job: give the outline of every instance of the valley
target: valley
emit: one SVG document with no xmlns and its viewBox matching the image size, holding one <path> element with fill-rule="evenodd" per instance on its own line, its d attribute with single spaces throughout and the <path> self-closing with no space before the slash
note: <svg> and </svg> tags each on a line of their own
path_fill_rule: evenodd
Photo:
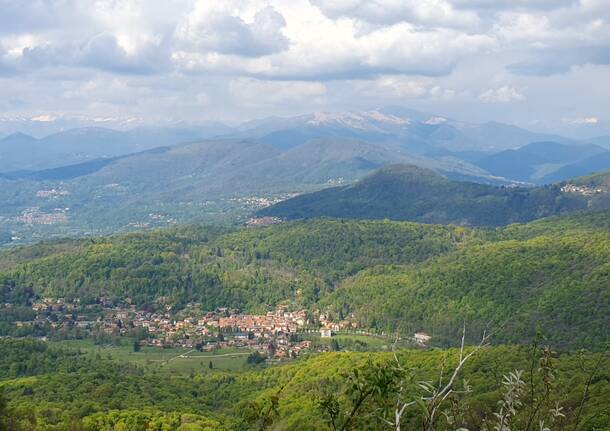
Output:
<svg viewBox="0 0 610 431">
<path fill-rule="evenodd" d="M 263 227 L 180 227 L 105 238 L 61 241 L 4 252 L 0 259 L 0 301 L 12 306 L 5 309 L 3 328 L 4 334 L 43 334 L 52 322 L 41 316 L 42 326 L 34 324 L 31 307 L 43 298 L 56 298 L 67 303 L 95 309 L 100 300 L 121 304 L 128 298 L 133 308 L 128 314 L 141 310 L 175 316 L 197 302 L 195 309 L 206 313 L 221 308 L 235 308 L 247 314 L 265 314 L 282 305 L 292 312 L 308 309 L 308 315 L 320 320 L 322 315 L 339 325 L 345 318 L 350 327 L 375 332 L 397 333 L 405 339 L 418 331 L 428 332 L 439 345 L 451 345 L 462 320 L 466 319 L 473 328 L 482 328 L 492 320 L 503 327 L 494 335 L 498 342 L 521 343 L 531 341 L 539 330 L 559 348 L 595 347 L 605 339 L 610 304 L 608 294 L 608 210 L 492 229 L 470 228 L 383 221 L 319 220 L 287 223 Z M 14 326 L 20 314 L 32 315 L 30 328 Z M 79 326 L 78 319 L 69 316 L 66 327 Z M 108 330 L 120 330 L 114 323 Z M 324 323 L 310 327 L 317 331 Z"/>
<path fill-rule="evenodd" d="M 75 129 L 38 140 L 21 136 L 9 136 L 0 141 L 0 150 L 5 148 L 24 158 L 0 168 L 0 244 L 8 245 L 69 236 L 93 236 L 166 226 L 178 223 L 244 223 L 256 210 L 296 195 L 329 189 L 323 193 L 332 194 L 332 187 L 350 185 L 389 165 L 416 165 L 455 181 L 538 190 L 531 193 L 523 191 L 521 195 L 552 195 L 542 191 L 549 184 L 559 184 L 571 178 L 605 171 L 610 168 L 609 150 L 597 144 L 533 132 L 499 123 L 467 124 L 437 115 L 396 108 L 383 108 L 375 111 L 340 113 L 318 113 L 290 118 L 269 118 L 247 123 L 235 128 L 217 126 L 138 129 L 121 131 L 99 128 Z M 503 224 L 529 220 L 570 209 L 546 203 L 542 209 L 529 215 L 514 215 L 505 220 L 483 220 L 483 224 Z M 58 165 L 50 155 L 20 143 L 24 140 L 47 149 L 56 148 L 64 165 Z M 475 219 L 452 220 L 432 215 L 429 222 L 450 222 L 469 225 L 481 223 Z M 26 158 L 33 152 L 44 159 L 31 166 Z M 99 152 L 105 141 L 112 143 L 106 152 Z M 83 156 L 86 145 L 96 149 Z M 408 220 L 426 221 L 421 215 Z M 64 154 L 79 154 L 75 159 Z"/>
<path fill-rule="evenodd" d="M 74 164 L 47 168 L 0 173 L 0 429 L 55 431 L 302 429 L 379 429 L 396 422 L 414 428 L 439 407 L 445 416 L 434 421 L 444 430 L 458 423 L 469 429 L 487 429 L 514 386 L 520 401 L 511 422 L 524 429 L 535 419 L 565 429 L 600 431 L 609 422 L 608 331 L 610 327 L 610 182 L 602 146 L 537 134 L 500 124 L 468 125 L 411 111 L 385 111 L 336 115 L 316 114 L 289 119 L 269 119 L 222 132 L 223 137 L 174 143 L 175 131 L 165 133 L 166 145 L 137 152 L 79 155 Z M 391 406 L 402 401 L 407 386 L 409 395 L 399 420 Z M 449 398 L 439 399 L 432 378 Z M 445 370 L 456 367 L 450 380 Z"/>
<path fill-rule="evenodd" d="M 610 431 L 610 84 L 610 0 L 293 0 L 0 0 L 0 431 Z"/>
</svg>

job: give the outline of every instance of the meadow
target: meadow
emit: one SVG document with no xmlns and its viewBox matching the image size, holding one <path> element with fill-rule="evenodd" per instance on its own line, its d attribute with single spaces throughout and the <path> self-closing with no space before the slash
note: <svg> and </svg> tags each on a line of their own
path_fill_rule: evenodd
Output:
<svg viewBox="0 0 610 431">
<path fill-rule="evenodd" d="M 211 372 L 215 370 L 230 371 L 240 371 L 247 368 L 247 356 L 253 351 L 247 349 L 239 348 L 223 348 L 212 351 L 206 351 L 200 352 L 196 350 L 187 348 L 164 348 L 143 346 L 138 352 L 134 352 L 133 345 L 126 339 L 118 345 L 113 344 L 97 345 L 90 339 L 82 340 L 67 340 L 50 342 L 53 345 L 75 349 L 93 356 L 98 355 L 103 358 L 111 359 L 123 363 L 130 363 L 163 372 L 196 373 Z"/>
</svg>

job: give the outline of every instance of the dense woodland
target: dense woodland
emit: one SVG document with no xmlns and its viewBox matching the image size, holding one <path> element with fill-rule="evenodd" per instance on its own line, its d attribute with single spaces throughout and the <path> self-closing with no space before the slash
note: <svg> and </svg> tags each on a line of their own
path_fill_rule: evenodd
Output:
<svg viewBox="0 0 610 431">
<path fill-rule="evenodd" d="M 309 357 L 285 365 L 237 373 L 212 372 L 195 375 L 160 375 L 145 368 L 122 364 L 103 358 L 48 346 L 44 343 L 30 340 L 1 340 L 0 345 L 1 393 L 0 420 L 3 427 L 12 431 L 27 430 L 179 430 L 183 431 L 255 429 L 325 430 L 333 428 L 327 409 L 328 393 L 336 394 L 332 400 L 348 411 L 362 390 L 373 394 L 376 387 L 386 385 L 383 393 L 365 397 L 346 429 L 388 429 L 380 419 L 393 402 L 400 373 L 396 366 L 408 371 L 410 382 L 403 392 L 404 400 L 412 401 L 423 395 L 426 381 L 434 382 L 443 368 L 450 370 L 458 360 L 458 350 L 398 350 L 395 359 L 392 353 L 331 353 Z M 515 370 L 522 370 L 521 405 L 510 421 L 522 430 L 532 415 L 538 420 L 546 420 L 550 410 L 560 407 L 561 415 L 555 418 L 552 429 L 605 430 L 610 418 L 610 365 L 604 353 L 558 354 L 533 345 L 520 347 L 486 347 L 476 353 L 460 372 L 455 391 L 441 407 L 447 415 L 439 415 L 437 429 L 453 429 L 450 422 L 469 429 L 477 429 L 494 423 L 499 401 L 504 399 L 506 386 L 501 380 Z M 403 417 L 402 424 L 405 429 L 422 429 L 423 406 L 414 406 Z"/>
<path fill-rule="evenodd" d="M 565 183 L 533 187 L 499 187 L 471 182 L 450 180 L 430 170 L 410 165 L 395 165 L 382 168 L 352 185 L 331 188 L 295 197 L 259 211 L 261 216 L 273 216 L 291 220 L 321 217 L 334 217 L 354 219 L 386 219 L 471 226 L 502 226 L 512 223 L 522 223 L 545 217 L 589 209 L 602 209 L 610 207 L 610 195 L 608 187 L 608 173 L 575 180 L 578 184 L 597 185 L 604 184 L 603 192 L 585 196 L 579 193 L 567 193 L 561 190 Z"/>
<path fill-rule="evenodd" d="M 396 400 L 408 406 L 400 418 L 401 429 L 473 429 L 566 430 L 607 430 L 610 422 L 610 367 L 607 342 L 610 323 L 610 213 L 607 209 L 498 228 L 476 228 L 419 224 L 410 222 L 319 219 L 257 228 L 187 226 L 111 237 L 58 241 L 9 250 L 0 255 L 0 303 L 7 304 L 0 317 L 0 332 L 14 337 L 0 339 L 0 429 L 13 431 L 174 430 L 333 430 L 394 429 Z M 170 304 L 177 313 L 190 302 L 199 302 L 203 310 L 230 306 L 249 312 L 265 312 L 279 304 L 327 312 L 335 319 L 350 317 L 363 328 L 403 337 L 423 329 L 433 337 L 433 348 L 360 353 L 351 344 L 333 346 L 338 352 L 306 355 L 282 365 L 269 366 L 252 360 L 239 372 L 204 369 L 189 374 L 161 372 L 155 368 L 29 338 L 41 336 L 59 337 L 43 326 L 15 327 L 15 321 L 32 319 L 31 302 L 43 297 L 78 298 L 82 304 L 95 303 L 99 297 L 120 300 L 130 297 L 139 308 L 155 310 Z M 466 346 L 476 344 L 485 329 L 494 335 L 460 368 L 447 393 L 441 392 L 458 360 L 462 325 L 467 325 Z M 463 356 L 477 348 L 466 347 Z"/>
<path fill-rule="evenodd" d="M 185 227 L 121 236 L 54 243 L 8 251 L 0 257 L 0 301 L 15 305 L 0 321 L 0 329 L 10 334 L 11 320 L 25 320 L 30 302 L 41 297 L 79 298 L 85 304 L 102 297 L 121 299 L 129 297 L 141 308 L 154 310 L 169 302 L 177 311 L 189 302 L 199 302 L 204 310 L 230 306 L 249 312 L 263 312 L 281 303 L 297 308 L 330 311 L 337 319 L 352 313 L 361 327 L 406 334 L 425 329 L 440 345 L 451 345 L 462 320 L 477 330 L 491 324 L 502 327 L 496 339 L 503 342 L 527 342 L 540 330 L 559 348 L 594 347 L 606 340 L 609 325 L 610 245 L 609 213 L 605 210 L 496 229 L 481 229 L 417 224 L 405 222 L 324 220 L 288 223 L 265 228 Z"/>
</svg>

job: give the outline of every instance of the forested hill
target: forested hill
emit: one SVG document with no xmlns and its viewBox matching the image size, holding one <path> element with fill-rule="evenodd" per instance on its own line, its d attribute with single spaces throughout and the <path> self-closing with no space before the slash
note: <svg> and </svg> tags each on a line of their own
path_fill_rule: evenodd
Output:
<svg viewBox="0 0 610 431">
<path fill-rule="evenodd" d="M 226 229 L 222 228 L 186 227 L 121 236 L 39 245 L 0 254 L 0 303 L 15 304 L 0 320 L 0 334 L 15 328 L 9 321 L 38 297 L 78 298 L 87 304 L 102 296 L 121 300 L 129 296 L 137 306 L 152 309 L 161 307 L 160 298 L 179 309 L 189 302 L 199 302 L 205 311 L 220 307 L 234 307 L 258 313 L 283 303 L 295 308 L 327 310 L 336 316 L 352 314 L 361 326 L 404 333 L 425 329 L 441 344 L 455 339 L 456 331 L 465 318 L 476 329 L 494 321 L 500 328 L 496 340 L 524 343 L 540 330 L 559 347 L 594 347 L 606 339 L 610 320 L 610 210 L 544 220 L 492 230 L 385 221 L 319 220 L 287 223 L 265 228 Z"/>
<path fill-rule="evenodd" d="M 335 352 L 316 355 L 283 365 L 240 372 L 209 371 L 191 375 L 153 370 L 120 361 L 58 348 L 39 341 L 0 339 L 0 400 L 4 402 L 0 406 L 0 429 L 14 431 L 48 430 L 117 431 L 121 430 L 136 431 L 171 430 L 181 431 L 282 430 L 333 430 L 328 416 L 319 401 L 327 391 L 336 394 L 341 407 L 347 411 L 354 380 L 366 388 L 372 387 L 366 378 L 374 371 L 387 378 L 395 364 L 393 355 L 388 352 Z M 485 429 L 485 418 L 491 421 L 504 392 L 502 377 L 515 369 L 528 370 L 535 365 L 533 373 L 523 373 L 524 384 L 545 402 L 544 406 L 562 407 L 561 430 L 606 431 L 610 414 L 610 383 L 608 379 L 609 360 L 603 361 L 593 379 L 590 369 L 599 361 L 599 354 L 558 354 L 548 367 L 551 385 L 544 386 L 541 382 L 545 369 L 537 370 L 539 351 L 519 346 L 499 346 L 482 350 L 469 361 L 456 384 L 461 390 L 462 376 L 471 390 L 460 392 L 459 404 L 451 398 L 449 406 L 470 413 L 460 418 L 460 424 L 468 429 Z M 398 351 L 398 360 L 423 381 L 438 381 L 440 369 L 446 371 L 459 358 L 456 350 L 431 349 Z M 399 388 L 397 375 L 377 397 L 366 400 L 352 430 L 387 428 L 375 413 L 385 406 L 392 406 Z M 532 398 L 522 393 L 523 405 L 513 422 L 520 431 L 526 429 Z M 416 405 L 403 417 L 402 426 L 410 430 L 419 430 L 423 415 Z M 407 400 L 426 393 L 419 380 L 407 386 Z M 444 416 L 440 415 L 438 430 L 453 429 L 445 425 Z M 581 409 L 584 392 L 587 398 Z"/>
<path fill-rule="evenodd" d="M 502 226 L 512 223 L 522 223 L 541 218 L 585 209 L 610 207 L 610 188 L 606 187 L 588 194 L 586 190 L 562 191 L 563 184 L 529 188 L 523 187 L 502 187 L 450 180 L 430 170 L 410 165 L 393 165 L 381 169 L 353 185 L 326 189 L 321 191 L 298 196 L 259 211 L 257 215 L 279 217 L 285 219 L 306 219 L 320 217 L 329 217 L 359 219 L 382 219 L 407 220 L 428 223 L 454 224 L 472 226 Z"/>
</svg>

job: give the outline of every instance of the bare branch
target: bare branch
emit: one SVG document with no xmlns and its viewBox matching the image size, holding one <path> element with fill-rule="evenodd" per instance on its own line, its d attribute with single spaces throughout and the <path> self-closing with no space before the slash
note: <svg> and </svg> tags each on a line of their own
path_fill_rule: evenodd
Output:
<svg viewBox="0 0 610 431">
<path fill-rule="evenodd" d="M 600 353 L 599 357 L 594 367 L 587 380 L 576 417 L 575 422 L 575 428 L 579 423 L 581 414 L 587 399 L 588 394 L 590 386 L 602 363 L 608 352 L 609 347 L 610 343 L 606 343 L 604 350 Z"/>
<path fill-rule="evenodd" d="M 428 396 L 421 396 L 420 400 L 426 402 L 429 413 L 429 418 L 424 429 L 432 429 L 437 412 L 440 407 L 449 397 L 452 394 L 459 393 L 453 390 L 453 386 L 459 374 L 463 367 L 472 356 L 488 345 L 492 334 L 485 329 L 479 343 L 466 354 L 466 323 L 464 322 L 462 330 L 462 335 L 460 345 L 458 362 L 452 372 L 446 384 L 443 383 L 445 362 L 443 362 L 437 386 L 427 382 L 418 382 L 419 386 L 431 394 Z M 401 381 L 400 388 L 398 392 L 396 402 L 394 423 L 393 425 L 396 431 L 400 431 L 401 423 L 401 419 L 406 409 L 417 404 L 417 401 L 403 402 L 404 381 Z M 396 351 L 397 338 L 392 347 L 395 361 L 398 365 L 399 369 L 404 370 L 398 358 Z"/>
</svg>

